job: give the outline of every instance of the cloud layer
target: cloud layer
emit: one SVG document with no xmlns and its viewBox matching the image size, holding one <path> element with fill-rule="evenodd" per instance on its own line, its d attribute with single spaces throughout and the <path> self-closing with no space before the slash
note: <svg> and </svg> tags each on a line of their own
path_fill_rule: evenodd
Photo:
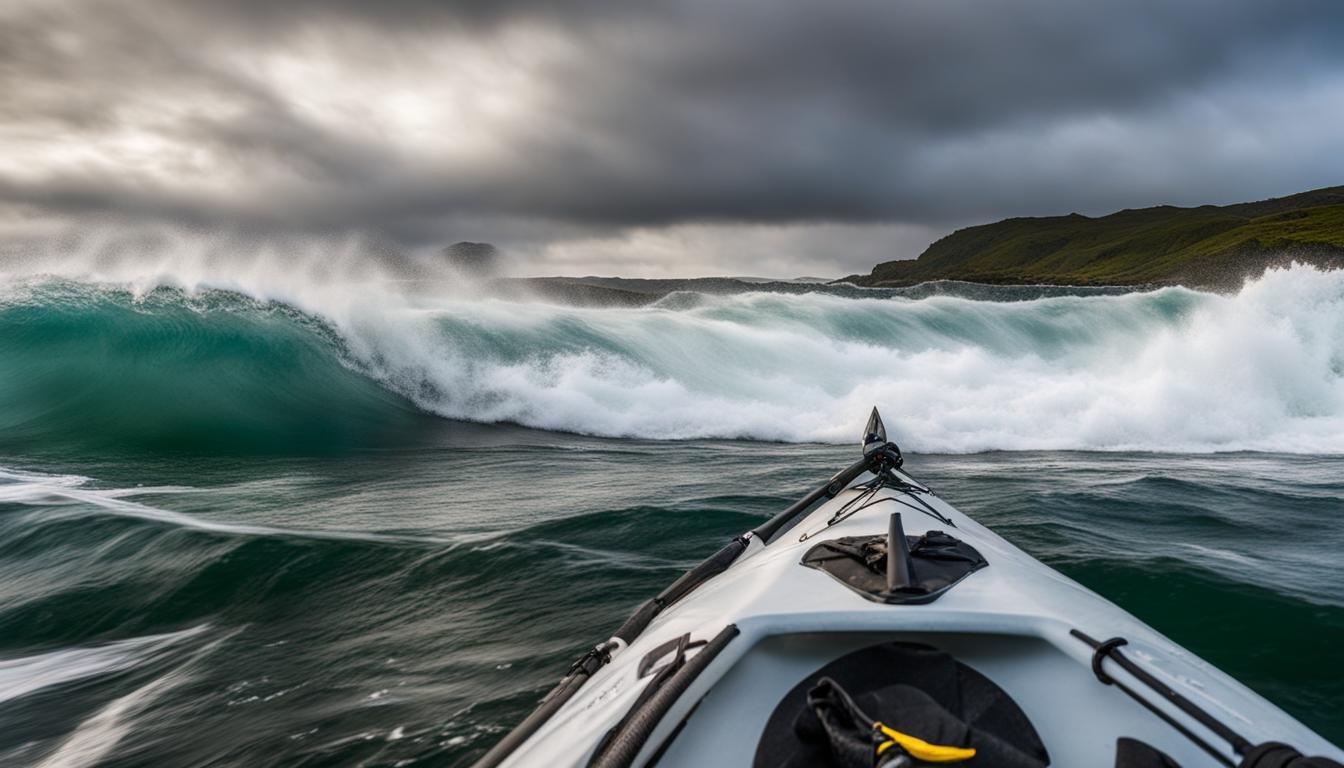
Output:
<svg viewBox="0 0 1344 768">
<path fill-rule="evenodd" d="M 323 235 L 357 232 L 413 249 L 461 239 L 494 240 L 529 255 L 537 272 L 577 269 L 648 274 L 842 272 L 866 268 L 880 258 L 914 256 L 928 239 L 956 225 L 1005 216 L 1087 212 L 1164 202 L 1187 204 L 1255 199 L 1344 181 L 1344 5 L 1330 0 L 1055 3 L 1042 0 L 854 0 L 779 4 L 762 0 L 678 0 L 657 4 L 584 1 L 217 2 L 20 0 L 0 8 L 0 218 L 10 232 L 41 225 L 114 220 Z"/>
</svg>

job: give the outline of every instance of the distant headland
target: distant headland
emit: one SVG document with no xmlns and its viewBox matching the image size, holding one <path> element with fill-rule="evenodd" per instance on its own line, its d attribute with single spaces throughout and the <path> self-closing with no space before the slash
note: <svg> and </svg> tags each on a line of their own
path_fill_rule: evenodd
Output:
<svg viewBox="0 0 1344 768">
<path fill-rule="evenodd" d="M 443 249 L 442 257 L 457 273 L 487 280 L 498 295 L 537 298 L 589 306 L 644 306 L 677 291 L 724 294 L 757 291 L 799 293 L 870 288 L 903 288 L 923 283 L 946 280 L 993 285 L 1017 285 L 1114 287 L 1181 284 L 1192 288 L 1234 290 L 1269 267 L 1296 261 L 1328 269 L 1344 269 L 1344 185 L 1255 202 L 1187 208 L 1164 206 L 1124 210 L 1097 218 L 1080 215 L 1010 219 L 960 229 L 934 242 L 918 258 L 881 262 L 868 275 L 853 275 L 836 280 L 813 278 L 778 280 L 750 277 L 722 277 L 645 279 L 594 276 L 513 278 L 501 276 L 502 252 L 486 242 L 460 242 Z"/>
<path fill-rule="evenodd" d="M 1095 218 L 1076 214 L 1039 218 L 1014 218 L 958 230 L 930 245 L 917 259 L 882 262 L 867 275 L 852 275 L 843 281 L 870 287 L 899 287 L 941 279 L 993 284 L 1115 285 L 1174 284 L 1217 289 L 1239 287 L 1246 277 L 1260 275 L 1266 267 L 1297 261 L 1327 268 L 1344 268 L 1344 185 L 1251 203 L 1187 208 L 1164 206 L 1126 210 Z"/>
</svg>

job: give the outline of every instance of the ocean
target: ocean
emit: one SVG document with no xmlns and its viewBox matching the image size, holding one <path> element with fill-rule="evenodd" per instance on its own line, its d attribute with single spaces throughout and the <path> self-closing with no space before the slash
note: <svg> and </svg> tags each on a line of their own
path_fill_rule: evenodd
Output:
<svg viewBox="0 0 1344 768">
<path fill-rule="evenodd" d="M 1299 267 L 1271 271 L 1229 296 L 1168 287 L 1149 290 L 997 287 L 937 284 L 887 291 L 819 287 L 802 292 L 672 293 L 645 307 L 584 307 L 481 295 L 436 285 L 253 271 L 217 276 L 59 271 L 6 275 L 0 282 L 0 764 L 45 766 L 328 765 L 467 765 L 527 713 L 579 653 L 608 635 L 633 607 L 734 535 L 752 527 L 852 461 L 868 409 L 878 406 L 914 477 L 1034 556 L 1088 586 L 1239 679 L 1333 741 L 1344 742 L 1344 526 L 1344 274 Z"/>
</svg>

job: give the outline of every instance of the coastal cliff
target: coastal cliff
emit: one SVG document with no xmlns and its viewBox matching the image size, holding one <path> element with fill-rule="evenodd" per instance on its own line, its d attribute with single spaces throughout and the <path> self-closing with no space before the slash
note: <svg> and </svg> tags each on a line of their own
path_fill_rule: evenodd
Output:
<svg viewBox="0 0 1344 768">
<path fill-rule="evenodd" d="M 1084 285 L 1182 284 L 1218 288 L 1239 286 L 1245 277 L 1262 273 L 1267 266 L 1297 261 L 1329 268 L 1344 268 L 1344 185 L 1251 203 L 1189 208 L 1166 206 L 1124 210 L 1097 218 L 1076 214 L 1039 218 L 1016 218 L 960 229 L 933 243 L 917 259 L 881 262 L 867 275 L 853 275 L 844 280 L 863 286 L 904 286 L 934 280 L 956 280 L 995 284 L 1059 284 Z"/>
</svg>

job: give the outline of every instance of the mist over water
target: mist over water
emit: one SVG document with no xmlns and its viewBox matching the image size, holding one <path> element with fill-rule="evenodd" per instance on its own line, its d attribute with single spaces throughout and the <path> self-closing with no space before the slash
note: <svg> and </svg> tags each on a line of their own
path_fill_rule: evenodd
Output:
<svg viewBox="0 0 1344 768">
<path fill-rule="evenodd" d="M 228 280 L 190 269 L 140 278 L 25 276 L 0 291 L 0 350 L 9 361 L 0 383 L 0 424 L 10 436 L 57 440 L 102 423 L 101 435 L 153 442 L 195 436 L 262 445 L 313 432 L 336 444 L 395 443 L 420 413 L 479 423 L 506 423 L 589 435 L 654 439 L 728 438 L 796 442 L 848 442 L 854 422 L 875 404 L 888 414 L 898 440 L 919 451 L 1076 450 L 1344 452 L 1344 275 L 1300 266 L 1268 272 L 1231 296 L 1171 288 L 1123 293 L 1044 296 L 1035 288 L 943 286 L 942 290 L 790 294 L 757 292 L 722 295 L 674 293 L 645 308 L 597 308 L 493 298 L 454 279 L 314 282 L 253 267 Z"/>
<path fill-rule="evenodd" d="M 528 711 L 571 661 L 683 570 L 853 460 L 859 426 L 876 403 L 918 478 L 1019 546 L 1126 608 L 1338 742 L 1344 738 L 1344 673 L 1333 650 L 1344 642 L 1344 581 L 1330 563 L 1344 544 L 1344 276 L 1300 267 L 1270 272 L 1229 296 L 1172 288 L 1141 291 L 930 285 L 888 292 L 821 286 L 810 292 L 674 293 L 642 308 L 591 308 L 501 294 L 426 265 L 390 269 L 336 253 L 242 259 L 187 249 L 157 261 L 78 252 L 22 262 L 0 277 L 0 764 L 53 766 L 244 765 L 466 765 Z"/>
</svg>

